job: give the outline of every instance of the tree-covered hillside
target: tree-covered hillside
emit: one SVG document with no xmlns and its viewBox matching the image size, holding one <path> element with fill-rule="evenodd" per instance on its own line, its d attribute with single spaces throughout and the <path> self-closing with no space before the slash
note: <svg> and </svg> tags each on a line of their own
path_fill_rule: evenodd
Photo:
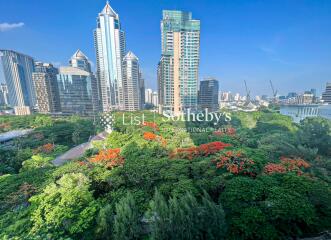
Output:
<svg viewBox="0 0 331 240">
<path fill-rule="evenodd" d="M 72 118 L 56 119 L 43 116 L 35 117 L 26 125 L 25 121 L 0 117 L 0 123 L 9 129 L 33 127 L 34 131 L 28 136 L 0 148 L 0 239 L 294 239 L 313 236 L 331 229 L 331 122 L 320 118 L 309 118 L 298 124 L 291 123 L 290 118 L 266 110 L 254 113 L 232 113 L 230 122 L 221 121 L 216 125 L 211 122 L 166 121 L 159 115 L 148 112 L 126 113 L 127 118 L 123 119 L 123 113 L 115 113 L 114 131 L 103 141 L 96 141 L 84 156 L 58 167 L 52 166 L 51 161 L 68 149 L 85 141 L 98 130 L 89 119 Z M 144 121 L 131 124 L 131 120 L 139 118 L 144 113 Z"/>
</svg>

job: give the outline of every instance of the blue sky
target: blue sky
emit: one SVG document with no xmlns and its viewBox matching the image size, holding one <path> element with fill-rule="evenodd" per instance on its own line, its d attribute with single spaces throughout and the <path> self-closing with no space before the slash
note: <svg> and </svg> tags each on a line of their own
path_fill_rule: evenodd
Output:
<svg viewBox="0 0 331 240">
<path fill-rule="evenodd" d="M 331 0 L 325 0 L 234 0 L 110 0 L 110 4 L 120 16 L 122 26 L 126 33 L 127 49 L 132 51 L 139 57 L 147 86 L 156 89 L 156 68 L 160 55 L 160 20 L 162 16 L 162 9 L 173 9 L 191 11 L 194 18 L 201 20 L 201 49 L 200 78 L 211 76 L 216 77 L 220 82 L 221 90 L 244 93 L 244 80 L 246 80 L 253 94 L 271 94 L 269 80 L 273 81 L 275 86 L 282 95 L 290 91 L 302 91 L 315 87 L 319 93 L 323 90 L 327 81 L 331 81 Z M 52 62 L 57 65 L 66 65 L 71 55 L 79 48 L 88 56 L 91 61 L 95 63 L 95 54 L 93 44 L 93 30 L 96 25 L 96 17 L 105 4 L 105 0 L 59 0 L 55 1 L 19 0 L 0 0 L 0 49 L 13 49 L 29 55 L 40 61 Z"/>
</svg>

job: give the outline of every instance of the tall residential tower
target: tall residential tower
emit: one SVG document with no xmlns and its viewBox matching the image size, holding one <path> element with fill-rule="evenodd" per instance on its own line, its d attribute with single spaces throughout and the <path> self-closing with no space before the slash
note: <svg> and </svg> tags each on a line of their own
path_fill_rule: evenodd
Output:
<svg viewBox="0 0 331 240">
<path fill-rule="evenodd" d="M 325 92 L 322 93 L 322 100 L 326 103 L 331 104 L 331 82 L 328 82 L 326 85 Z"/>
<path fill-rule="evenodd" d="M 139 63 L 138 59 L 130 50 L 126 55 L 123 60 L 123 80 L 124 110 L 129 111 L 136 111 L 141 109 L 141 101 L 142 103 L 141 94 L 141 88 L 140 90 L 141 84 L 140 82 L 141 80 L 140 76 Z"/>
<path fill-rule="evenodd" d="M 99 96 L 101 105 L 103 111 L 109 111 L 113 109 L 124 109 L 123 95 L 122 72 L 122 61 L 125 51 L 125 38 L 124 33 L 121 29 L 121 27 L 118 14 L 112 9 L 108 2 L 99 14 L 97 20 L 97 27 L 94 32 L 94 38 L 96 54 L 97 75 Z"/>
<path fill-rule="evenodd" d="M 174 11 L 164 10 L 161 22 L 162 56 L 158 66 L 158 78 L 159 98 L 160 112 L 167 112 L 175 115 L 179 115 L 189 109 L 193 111 L 197 110 L 198 98 L 198 75 L 200 55 L 200 20 L 192 20 L 192 14 L 189 12 Z"/>
<path fill-rule="evenodd" d="M 35 62 L 35 69 L 32 75 L 34 87 L 36 92 L 36 110 L 41 113 L 55 113 L 61 111 L 60 104 L 59 92 L 58 88 L 57 79 L 58 69 L 53 66 L 52 64 L 39 62 Z"/>
</svg>

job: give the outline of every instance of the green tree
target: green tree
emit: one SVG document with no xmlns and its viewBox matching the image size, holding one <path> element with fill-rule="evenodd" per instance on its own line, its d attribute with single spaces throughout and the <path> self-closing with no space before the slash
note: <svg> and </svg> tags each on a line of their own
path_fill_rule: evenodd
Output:
<svg viewBox="0 0 331 240">
<path fill-rule="evenodd" d="M 100 209 L 97 219 L 96 232 L 96 234 L 99 239 L 110 240 L 112 236 L 113 225 L 114 219 L 114 213 L 112 208 L 111 205 L 107 204 L 106 206 Z"/>
<path fill-rule="evenodd" d="M 23 162 L 22 165 L 21 171 L 25 171 L 34 169 L 41 168 L 49 167 L 53 166 L 51 162 L 51 160 L 54 158 L 48 157 L 43 156 L 39 154 L 38 155 L 34 155 L 29 159 Z"/>
<path fill-rule="evenodd" d="M 125 240 L 138 239 L 141 231 L 141 229 L 139 221 L 139 214 L 137 206 L 132 194 L 128 193 L 125 198 L 118 202 L 115 207 L 116 209 L 116 214 L 114 224 L 114 238 L 120 240 Z"/>
<path fill-rule="evenodd" d="M 227 230 L 225 217 L 225 213 L 221 204 L 217 204 L 210 199 L 209 195 L 205 192 L 203 197 L 202 200 L 200 210 L 201 208 L 199 215 L 197 216 L 199 220 L 199 225 L 200 239 L 208 239 L 212 240 L 223 239 L 225 238 L 226 230 Z"/>
<path fill-rule="evenodd" d="M 310 148 L 317 148 L 319 153 L 322 154 L 331 155 L 331 121 L 326 119 L 320 118 L 321 117 L 317 118 L 307 118 L 302 121 L 301 120 L 300 127 L 298 133 L 298 138 L 302 145 L 306 146 Z"/>
<path fill-rule="evenodd" d="M 35 118 L 34 123 L 35 127 L 39 128 L 40 127 L 51 127 L 53 125 L 53 121 L 51 117 L 50 116 L 40 115 L 39 115 Z"/>
<path fill-rule="evenodd" d="M 171 230 L 169 215 L 169 210 L 168 205 L 165 199 L 161 193 L 157 190 L 156 189 L 155 194 L 153 199 L 150 203 L 150 207 L 148 212 L 147 213 L 147 218 L 149 219 L 151 230 L 151 239 L 160 240 L 169 239 L 170 234 Z"/>
<path fill-rule="evenodd" d="M 118 148 L 122 147 L 128 143 L 130 139 L 130 135 L 114 131 L 106 138 L 105 143 L 107 148 Z"/>
<path fill-rule="evenodd" d="M 93 198 L 92 194 L 89 190 L 90 182 L 88 178 L 81 173 L 64 174 L 56 183 L 52 183 L 46 187 L 42 193 L 31 198 L 30 201 L 32 204 L 33 210 L 31 219 L 33 223 L 33 226 L 30 232 L 31 236 L 49 234 L 55 238 L 67 236 L 78 238 L 87 232 L 91 227 L 94 220 L 97 209 L 97 205 Z"/>
<path fill-rule="evenodd" d="M 226 231 L 225 215 L 222 206 L 215 203 L 211 200 L 206 192 L 200 202 L 192 194 L 188 192 L 180 197 L 173 197 L 167 202 L 161 194 L 157 190 L 154 197 L 150 204 L 150 208 L 147 214 L 150 223 L 151 231 L 151 238 L 154 239 L 224 239 Z"/>
</svg>

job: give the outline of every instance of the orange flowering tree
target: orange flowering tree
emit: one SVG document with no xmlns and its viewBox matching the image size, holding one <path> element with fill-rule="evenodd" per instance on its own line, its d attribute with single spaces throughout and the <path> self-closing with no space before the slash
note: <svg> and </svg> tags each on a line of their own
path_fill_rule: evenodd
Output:
<svg viewBox="0 0 331 240">
<path fill-rule="evenodd" d="M 191 160 L 199 155 L 198 147 L 197 147 L 193 146 L 195 147 L 182 148 L 178 148 L 174 151 L 170 153 L 169 157 L 172 158 L 179 158 Z"/>
<path fill-rule="evenodd" d="M 216 167 L 219 169 L 225 169 L 231 173 L 234 174 L 242 174 L 246 175 L 255 176 L 257 175 L 257 172 L 254 166 L 255 162 L 252 160 L 246 157 L 242 152 L 238 151 L 227 151 L 222 153 L 218 159 L 212 161 L 216 163 Z"/>
<path fill-rule="evenodd" d="M 301 175 L 305 169 L 309 168 L 310 166 L 310 164 L 304 160 L 300 158 L 295 158 L 281 157 L 280 159 L 280 163 L 276 164 L 275 163 L 271 163 L 267 164 L 264 168 L 264 172 L 267 174 L 280 173 L 291 172 L 295 172 L 299 175 Z"/>
<path fill-rule="evenodd" d="M 158 135 L 155 134 L 151 132 L 144 132 L 143 137 L 146 141 L 147 140 L 152 141 L 157 139 Z"/>
<path fill-rule="evenodd" d="M 42 151 L 42 152 L 46 153 L 50 153 L 54 150 L 55 146 L 54 144 L 48 143 L 46 144 L 45 144 L 41 147 Z"/>
<path fill-rule="evenodd" d="M 153 129 L 158 131 L 159 130 L 158 125 L 154 122 L 147 122 L 145 121 L 140 125 L 144 126 L 149 127 Z"/>
<path fill-rule="evenodd" d="M 89 162 L 94 163 L 101 164 L 105 166 L 110 169 L 111 169 L 117 166 L 121 166 L 123 165 L 125 160 L 120 154 L 121 151 L 120 148 L 115 148 L 117 149 L 108 149 L 100 151 L 97 155 L 94 156 L 89 159 Z"/>
<path fill-rule="evenodd" d="M 200 145 L 198 148 L 200 155 L 208 156 L 212 154 L 214 154 L 222 150 L 227 147 L 231 146 L 231 144 L 221 142 L 217 141 L 218 142 L 212 142 Z"/>
<path fill-rule="evenodd" d="M 50 143 L 46 143 L 48 144 L 45 144 L 41 146 L 34 150 L 34 154 L 42 153 L 46 154 L 49 154 L 53 152 L 55 148 L 55 145 Z"/>
<path fill-rule="evenodd" d="M 167 142 L 166 141 L 163 137 L 158 135 L 151 132 L 144 132 L 143 137 L 146 140 L 151 141 L 155 141 L 159 142 L 164 146 L 165 146 Z"/>
<path fill-rule="evenodd" d="M 284 173 L 286 172 L 286 168 L 282 164 L 268 163 L 264 168 L 264 172 L 268 174 L 277 173 Z"/>
<path fill-rule="evenodd" d="M 220 130 L 214 131 L 213 134 L 217 136 L 221 136 L 225 135 L 230 136 L 234 136 L 236 133 L 236 129 L 232 127 L 228 128 L 227 128 L 222 131 Z"/>
<path fill-rule="evenodd" d="M 4 132 L 8 131 L 11 127 L 12 126 L 8 123 L 0 123 L 0 132 Z"/>
<path fill-rule="evenodd" d="M 229 144 L 221 142 L 213 142 L 209 143 L 203 144 L 202 145 L 195 147 L 197 146 L 185 148 L 178 148 L 173 152 L 170 154 L 170 158 L 179 158 L 192 160 L 196 157 L 202 156 L 206 156 L 206 157 L 212 154 L 214 154 L 222 150 L 227 147 L 231 146 L 231 144 Z"/>
</svg>

